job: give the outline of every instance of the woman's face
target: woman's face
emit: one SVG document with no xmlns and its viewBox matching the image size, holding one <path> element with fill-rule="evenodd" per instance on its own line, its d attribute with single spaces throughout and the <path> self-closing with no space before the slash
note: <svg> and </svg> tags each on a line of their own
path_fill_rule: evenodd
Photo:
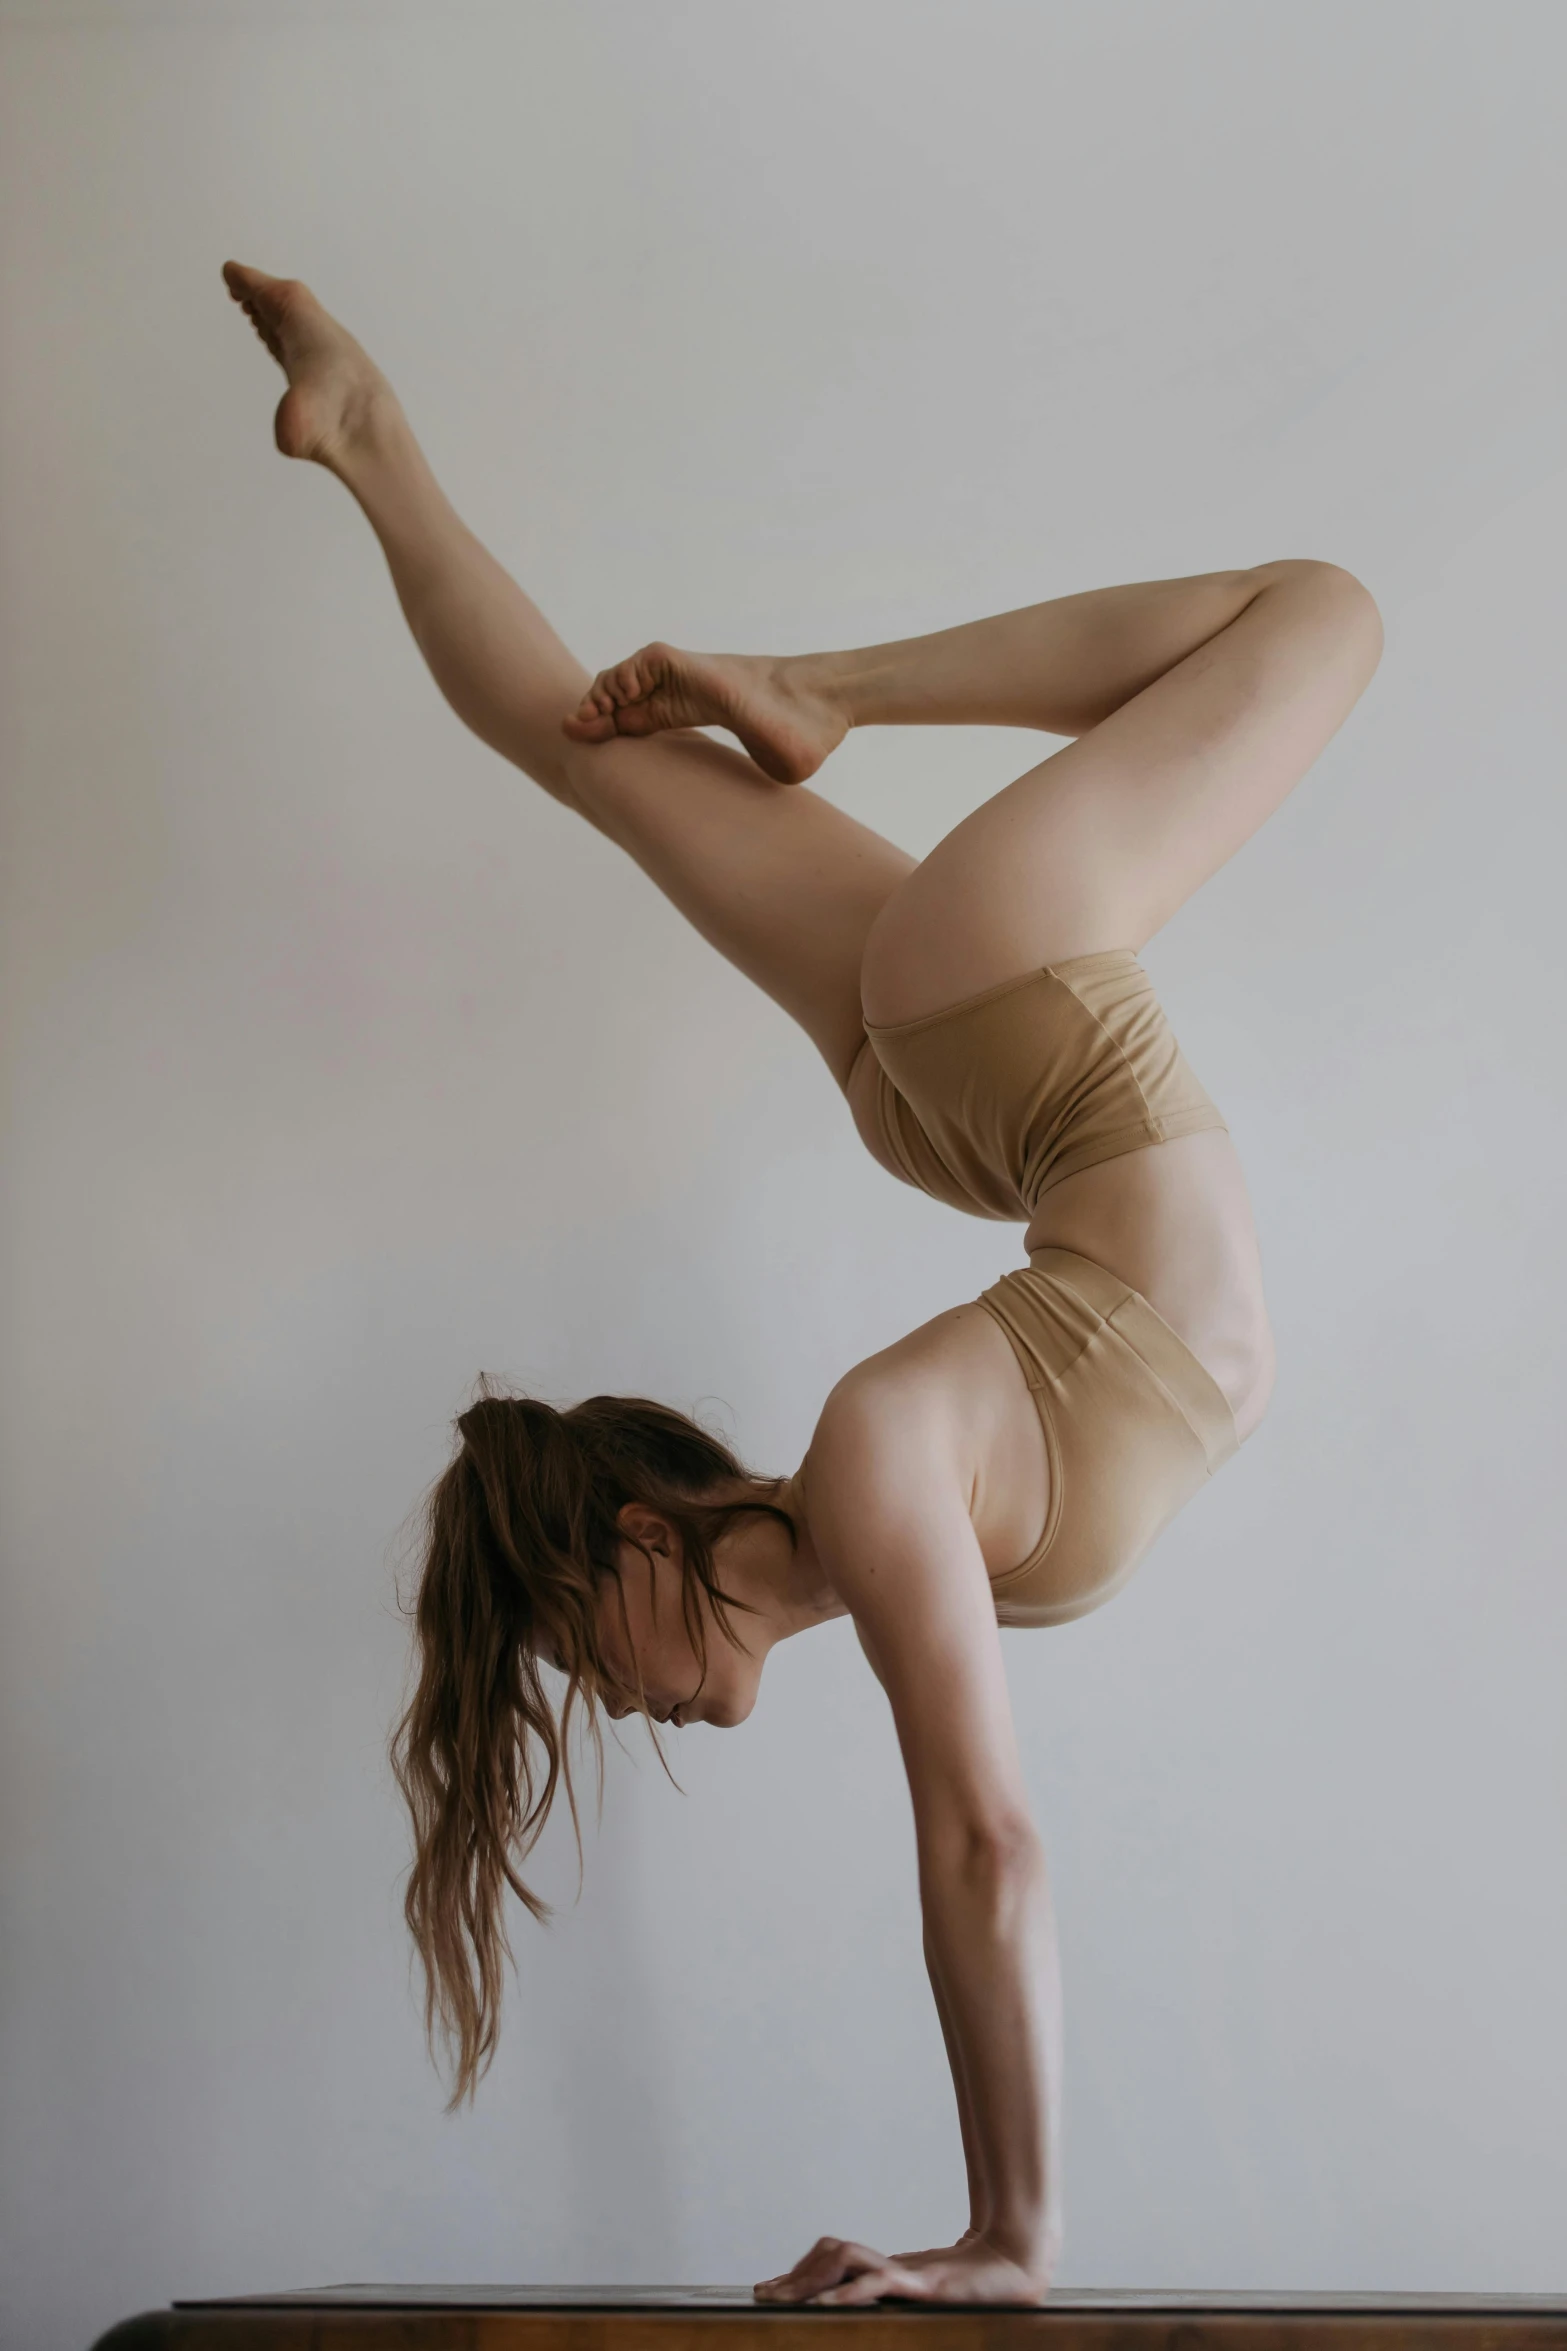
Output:
<svg viewBox="0 0 1567 2351">
<path fill-rule="evenodd" d="M 605 1708 L 617 1722 L 636 1711 L 637 1668 L 652 1717 L 680 1728 L 699 1722 L 731 1728 L 750 1715 L 760 1680 L 760 1661 L 731 1647 L 719 1630 L 705 1593 L 700 1596 L 708 1650 L 705 1675 L 687 1628 L 682 1607 L 682 1554 L 679 1534 L 667 1521 L 639 1505 L 630 1505 L 620 1513 L 626 1536 L 617 1549 L 625 1618 L 614 1585 L 606 1580 L 599 1599 L 599 1635 L 602 1659 L 620 1687 L 604 1692 Z M 740 1615 L 732 1620 L 742 1640 L 747 1619 Z"/>
</svg>

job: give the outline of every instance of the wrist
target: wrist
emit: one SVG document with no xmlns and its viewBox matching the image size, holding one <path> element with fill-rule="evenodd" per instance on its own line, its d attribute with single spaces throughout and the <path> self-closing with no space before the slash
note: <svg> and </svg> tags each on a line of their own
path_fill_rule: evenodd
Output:
<svg viewBox="0 0 1567 2351">
<path fill-rule="evenodd" d="M 1052 2215 L 993 2217 L 982 2225 L 972 2225 L 968 2234 L 973 2241 L 982 2241 L 990 2250 L 1046 2284 L 1059 2260 L 1063 2234 L 1059 2220 Z"/>
</svg>

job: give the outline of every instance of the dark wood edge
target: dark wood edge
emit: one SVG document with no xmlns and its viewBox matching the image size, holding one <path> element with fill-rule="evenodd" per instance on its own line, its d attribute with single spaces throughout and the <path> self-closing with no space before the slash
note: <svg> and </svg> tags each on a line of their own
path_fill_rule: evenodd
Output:
<svg viewBox="0 0 1567 2351">
<path fill-rule="evenodd" d="M 679 2332 L 728 2330 L 739 2351 L 825 2351 L 823 2336 L 854 2335 L 854 2351 L 907 2351 L 910 2320 L 918 2324 L 922 2351 L 1019 2351 L 1019 2336 L 1050 2332 L 1049 2351 L 1567 2351 L 1567 2307 L 1530 2311 L 1132 2311 L 871 2308 L 845 2311 L 570 2310 L 338 2308 L 305 2305 L 291 2308 L 165 2310 L 129 2318 L 100 2338 L 93 2351 L 668 2351 Z"/>
</svg>

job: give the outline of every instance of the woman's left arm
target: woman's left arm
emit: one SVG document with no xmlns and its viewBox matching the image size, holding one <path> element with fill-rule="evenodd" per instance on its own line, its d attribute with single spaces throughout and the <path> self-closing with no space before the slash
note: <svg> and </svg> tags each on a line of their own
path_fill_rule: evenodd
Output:
<svg viewBox="0 0 1567 2351">
<path fill-rule="evenodd" d="M 1060 2245 L 1060 1977 L 1048 1883 L 1018 1758 L 991 1590 L 939 1406 L 865 1368 L 835 1390 L 811 1447 L 811 1530 L 824 1565 L 851 1612 L 891 1703 L 913 1801 L 926 1952 L 969 2138 L 970 2228 L 951 2246 L 887 2257 L 853 2241 L 824 2237 L 792 2271 L 757 2288 L 761 2299 L 854 2304 L 889 2296 L 952 2301 L 1043 2301 Z"/>
</svg>

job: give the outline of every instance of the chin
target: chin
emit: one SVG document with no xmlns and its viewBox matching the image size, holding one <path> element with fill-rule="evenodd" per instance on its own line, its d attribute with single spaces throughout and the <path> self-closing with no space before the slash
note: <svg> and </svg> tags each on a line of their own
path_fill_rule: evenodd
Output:
<svg viewBox="0 0 1567 2351">
<path fill-rule="evenodd" d="M 755 1705 L 756 1694 L 754 1690 L 743 1695 L 738 1695 L 716 1703 L 712 1712 L 705 1715 L 703 1719 L 711 1727 L 726 1729 L 736 1727 L 748 1718 Z"/>
</svg>

